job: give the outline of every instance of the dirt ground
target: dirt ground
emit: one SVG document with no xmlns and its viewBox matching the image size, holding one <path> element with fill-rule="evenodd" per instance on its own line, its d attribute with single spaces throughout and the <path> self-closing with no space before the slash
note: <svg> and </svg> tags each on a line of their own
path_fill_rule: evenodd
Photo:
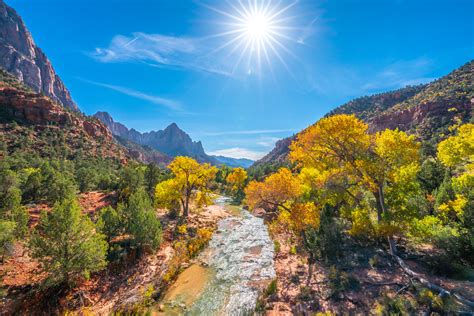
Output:
<svg viewBox="0 0 474 316">
<path fill-rule="evenodd" d="M 280 243 L 280 249 L 275 258 L 275 266 L 277 277 L 277 293 L 266 299 L 265 310 L 265 315 L 311 315 L 316 312 L 330 312 L 338 314 L 374 314 L 379 300 L 386 294 L 392 297 L 401 296 L 410 300 L 414 300 L 411 280 L 385 250 L 354 246 L 344 251 L 343 259 L 332 264 L 339 267 L 338 273 L 345 273 L 351 280 L 355 278 L 357 285 L 334 294 L 329 284 L 331 264 L 321 263 L 316 263 L 309 286 L 305 287 L 308 276 L 307 258 L 301 254 L 291 254 L 290 236 L 285 234 L 278 234 L 272 237 Z M 456 280 L 429 274 L 418 260 L 406 260 L 410 267 L 415 271 L 425 276 L 429 281 L 460 294 L 471 300 L 474 300 L 474 282 Z M 374 267 L 369 264 L 369 259 L 377 256 L 377 263 Z M 458 305 L 455 309 L 459 311 L 469 311 L 468 307 Z M 425 312 L 424 307 L 419 305 L 418 308 L 420 313 Z"/>
</svg>

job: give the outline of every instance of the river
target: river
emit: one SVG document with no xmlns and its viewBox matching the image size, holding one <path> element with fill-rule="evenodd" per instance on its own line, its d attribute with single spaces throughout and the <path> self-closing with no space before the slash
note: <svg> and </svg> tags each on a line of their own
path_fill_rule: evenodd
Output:
<svg viewBox="0 0 474 316">
<path fill-rule="evenodd" d="M 166 292 L 160 304 L 164 307 L 165 315 L 244 315 L 254 310 L 257 299 L 260 293 L 275 276 L 273 257 L 274 251 L 273 243 L 269 236 L 267 228 L 262 219 L 254 216 L 247 211 L 240 208 L 236 215 L 221 220 L 208 246 L 199 256 L 195 263 L 181 273 L 174 284 Z M 225 208 L 229 207 L 230 199 L 225 197 L 218 197 L 214 203 Z"/>
</svg>

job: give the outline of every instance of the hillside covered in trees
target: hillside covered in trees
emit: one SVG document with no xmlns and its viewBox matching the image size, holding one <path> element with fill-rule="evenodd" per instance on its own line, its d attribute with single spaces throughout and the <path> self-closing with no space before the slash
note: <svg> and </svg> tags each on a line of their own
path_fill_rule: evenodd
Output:
<svg viewBox="0 0 474 316">
<path fill-rule="evenodd" d="M 410 86 L 394 91 L 368 96 L 360 97 L 340 106 L 329 112 L 326 116 L 338 114 L 352 114 L 367 123 L 373 132 L 387 128 L 393 129 L 397 128 L 405 131 L 428 143 L 432 146 L 451 133 L 449 126 L 458 121 L 469 122 L 472 118 L 473 104 L 474 61 L 470 61 L 458 69 L 445 76 L 426 85 Z M 275 149 L 266 156 L 254 164 L 254 169 L 265 168 L 265 164 L 271 161 L 288 161 L 289 146 L 294 137 L 277 142 Z"/>
</svg>

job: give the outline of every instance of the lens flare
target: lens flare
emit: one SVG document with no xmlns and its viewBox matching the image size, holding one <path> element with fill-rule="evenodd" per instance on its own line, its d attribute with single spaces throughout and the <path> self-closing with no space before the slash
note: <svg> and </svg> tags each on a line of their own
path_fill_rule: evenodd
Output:
<svg viewBox="0 0 474 316">
<path fill-rule="evenodd" d="M 241 0 L 232 2 L 228 1 L 227 10 L 214 7 L 207 7 L 225 17 L 228 21 L 221 23 L 226 29 L 226 31 L 215 35 L 215 37 L 225 37 L 227 40 L 213 52 L 231 48 L 227 56 L 231 61 L 235 60 L 232 73 L 245 61 L 246 73 L 262 73 L 262 66 L 264 59 L 272 71 L 271 59 L 275 57 L 288 69 L 282 54 L 283 51 L 292 55 L 285 42 L 286 41 L 297 42 L 287 34 L 291 30 L 296 28 L 285 25 L 293 18 L 286 15 L 292 7 L 298 2 L 294 1 L 284 6 L 281 5 L 282 1 L 275 3 L 270 0 L 250 0 L 246 1 Z"/>
</svg>

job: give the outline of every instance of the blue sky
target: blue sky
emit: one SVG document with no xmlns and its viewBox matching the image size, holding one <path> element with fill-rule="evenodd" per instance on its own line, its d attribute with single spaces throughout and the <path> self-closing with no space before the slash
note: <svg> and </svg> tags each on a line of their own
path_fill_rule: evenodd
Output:
<svg viewBox="0 0 474 316">
<path fill-rule="evenodd" d="M 141 131 L 157 130 L 175 122 L 195 140 L 202 140 L 206 152 L 236 157 L 258 158 L 272 149 L 276 140 L 299 131 L 312 123 L 333 108 L 355 97 L 395 89 L 406 85 L 427 82 L 448 73 L 474 57 L 474 1 L 404 0 L 276 1 L 258 1 L 257 8 L 268 6 L 268 12 L 273 12 L 273 41 L 265 41 L 266 55 L 246 47 L 250 34 L 238 38 L 237 26 L 229 24 L 243 11 L 237 1 L 131 0 L 6 0 L 23 18 L 37 43 L 46 53 L 83 112 L 92 114 L 99 110 L 111 113 L 115 120 Z M 248 9 L 247 0 L 241 0 Z"/>
</svg>

